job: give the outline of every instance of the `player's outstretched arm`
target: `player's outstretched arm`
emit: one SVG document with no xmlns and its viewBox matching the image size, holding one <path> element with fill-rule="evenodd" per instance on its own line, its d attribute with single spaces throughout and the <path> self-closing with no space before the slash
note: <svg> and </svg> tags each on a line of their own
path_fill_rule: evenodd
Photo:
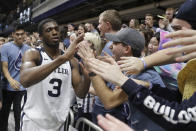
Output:
<svg viewBox="0 0 196 131">
<path fill-rule="evenodd" d="M 76 95 L 81 98 L 85 98 L 85 97 L 89 90 L 90 86 L 90 79 L 88 75 L 88 71 L 87 70 L 81 62 L 80 64 L 76 58 L 74 58 L 71 60 L 72 72 L 72 84 Z M 82 74 L 80 73 L 80 69 L 81 69 Z M 79 65 L 80 67 L 80 68 L 79 70 Z"/>
</svg>

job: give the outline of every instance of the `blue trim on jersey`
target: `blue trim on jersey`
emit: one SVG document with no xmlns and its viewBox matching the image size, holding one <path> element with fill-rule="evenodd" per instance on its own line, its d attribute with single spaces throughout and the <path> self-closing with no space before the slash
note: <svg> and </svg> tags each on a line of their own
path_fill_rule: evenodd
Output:
<svg viewBox="0 0 196 131">
<path fill-rule="evenodd" d="M 48 57 L 52 60 L 55 60 L 53 58 L 49 56 L 43 47 L 39 48 L 35 48 L 40 52 L 41 59 L 42 58 L 41 51 L 46 53 Z M 62 55 L 65 53 L 61 50 L 60 49 L 61 53 L 60 51 L 61 55 Z"/>
<path fill-rule="evenodd" d="M 27 97 L 27 93 L 25 93 L 23 97 L 24 97 L 24 102 L 22 106 L 21 105 L 21 109 L 22 111 L 26 103 Z"/>
<path fill-rule="evenodd" d="M 21 131 L 22 131 L 23 124 L 23 120 L 25 113 L 23 112 L 21 116 L 21 126 L 20 127 Z"/>
<path fill-rule="evenodd" d="M 42 64 L 43 58 L 41 54 L 41 51 L 43 51 L 43 48 L 34 48 L 39 52 L 40 56 L 40 60 L 37 64 L 37 66 L 40 66 Z"/>
<path fill-rule="evenodd" d="M 87 98 L 87 112 L 89 112 L 89 108 L 90 100 L 90 93 L 86 94 L 88 95 Z"/>
</svg>

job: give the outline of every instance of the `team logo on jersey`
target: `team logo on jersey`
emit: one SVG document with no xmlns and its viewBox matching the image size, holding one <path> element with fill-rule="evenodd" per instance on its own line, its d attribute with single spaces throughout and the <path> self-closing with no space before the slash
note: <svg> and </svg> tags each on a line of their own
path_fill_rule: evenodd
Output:
<svg viewBox="0 0 196 131">
<path fill-rule="evenodd" d="M 14 66 L 16 70 L 20 71 L 20 68 L 22 64 L 22 52 L 20 51 L 18 56 L 14 63 Z"/>
</svg>

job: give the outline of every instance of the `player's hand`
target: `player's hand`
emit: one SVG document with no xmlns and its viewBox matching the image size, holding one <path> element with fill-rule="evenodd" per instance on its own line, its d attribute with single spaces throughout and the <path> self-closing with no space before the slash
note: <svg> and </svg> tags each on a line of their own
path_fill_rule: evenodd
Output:
<svg viewBox="0 0 196 131">
<path fill-rule="evenodd" d="M 126 74 L 139 74 L 144 68 L 143 62 L 139 59 L 141 58 L 131 57 L 121 57 L 121 60 L 117 62 L 119 65 L 121 70 L 126 72 Z"/>
<path fill-rule="evenodd" d="M 85 34 L 83 33 L 79 35 L 78 35 L 76 39 L 75 39 L 73 43 L 78 44 L 84 39 Z"/>
<path fill-rule="evenodd" d="M 14 90 L 19 90 L 20 89 L 20 85 L 22 85 L 17 81 L 13 79 L 10 79 L 9 82 L 11 86 Z"/>
<path fill-rule="evenodd" d="M 64 57 L 65 55 L 65 59 L 72 59 L 74 55 L 77 50 L 77 44 L 81 42 L 83 40 L 84 36 L 84 34 L 79 35 L 76 39 L 75 39 L 73 43 L 70 44 L 70 45 L 65 52 Z"/>
<path fill-rule="evenodd" d="M 91 49 L 87 41 L 83 40 L 85 41 L 80 42 L 78 46 L 78 54 L 82 59 L 84 61 L 87 59 L 91 58 L 95 58 L 95 56 L 93 52 L 93 49 Z"/>
</svg>

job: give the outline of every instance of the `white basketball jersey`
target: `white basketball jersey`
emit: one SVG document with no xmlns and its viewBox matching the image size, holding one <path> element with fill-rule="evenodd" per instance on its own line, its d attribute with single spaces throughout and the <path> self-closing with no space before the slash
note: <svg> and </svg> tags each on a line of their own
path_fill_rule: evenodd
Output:
<svg viewBox="0 0 196 131">
<path fill-rule="evenodd" d="M 71 63 L 67 62 L 60 66 L 55 70 L 48 76 L 43 80 L 38 83 L 33 85 L 28 88 L 27 89 L 27 100 L 24 107 L 23 112 L 24 112 L 26 117 L 32 121 L 37 127 L 37 128 L 55 131 L 59 129 L 65 121 L 69 111 L 70 105 L 75 95 L 72 86 L 71 73 L 71 69 L 70 64 Z M 48 63 L 52 61 L 52 60 L 43 50 L 39 52 L 41 53 L 42 59 L 41 65 L 47 64 Z"/>
</svg>

